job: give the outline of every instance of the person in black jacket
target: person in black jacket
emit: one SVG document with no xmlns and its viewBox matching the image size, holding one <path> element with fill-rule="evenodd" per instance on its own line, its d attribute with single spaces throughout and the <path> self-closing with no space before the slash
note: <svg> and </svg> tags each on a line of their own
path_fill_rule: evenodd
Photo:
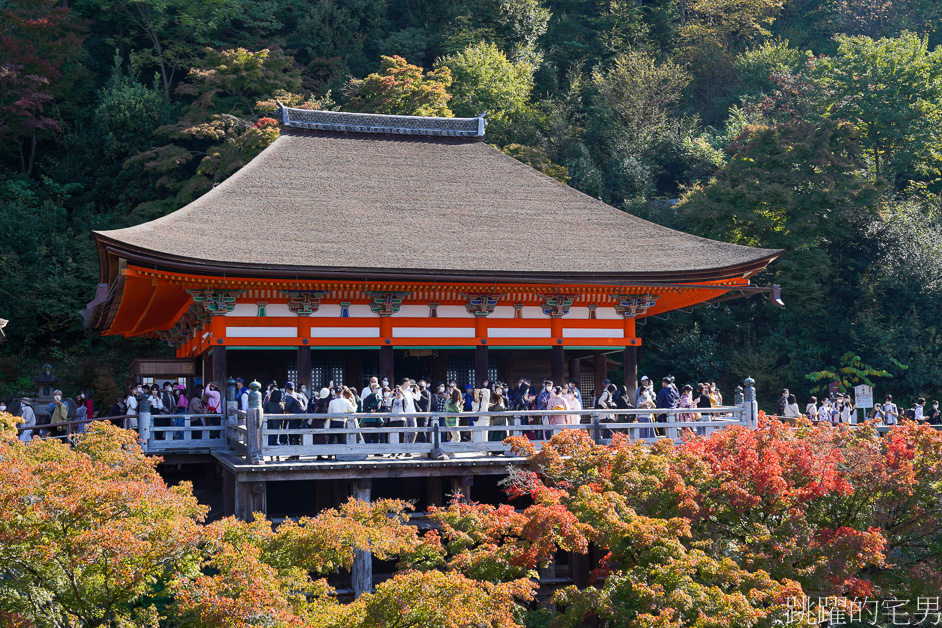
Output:
<svg viewBox="0 0 942 628">
<path fill-rule="evenodd" d="M 697 399 L 695 404 L 697 408 L 712 408 L 712 403 L 707 391 L 707 386 L 702 383 L 697 383 Z"/>
<path fill-rule="evenodd" d="M 931 407 L 925 411 L 926 423 L 930 425 L 942 425 L 942 412 L 939 408 L 939 400 L 934 400 Z"/>
<path fill-rule="evenodd" d="M 783 389 L 782 394 L 780 398 L 777 402 L 775 408 L 775 416 L 783 417 L 785 413 L 785 409 L 788 405 L 789 389 Z"/>
<path fill-rule="evenodd" d="M 416 412 L 430 412 L 431 406 L 431 394 L 428 388 L 426 381 L 423 379 L 418 382 L 418 391 L 414 401 L 415 408 Z M 418 418 L 417 423 L 417 427 L 429 427 L 430 423 L 428 418 Z M 431 435 L 423 433 L 416 433 L 416 442 L 427 442 L 427 437 Z"/>
<path fill-rule="evenodd" d="M 370 391 L 363 399 L 363 412 L 372 414 L 388 412 L 390 410 L 386 405 L 380 388 L 378 383 L 371 381 L 370 386 Z M 377 428 L 383 427 L 383 418 L 372 418 L 366 417 L 361 422 L 361 427 L 368 428 L 368 427 Z M 385 435 L 376 433 L 378 434 L 364 434 L 364 443 L 379 443 L 384 442 Z"/>
</svg>

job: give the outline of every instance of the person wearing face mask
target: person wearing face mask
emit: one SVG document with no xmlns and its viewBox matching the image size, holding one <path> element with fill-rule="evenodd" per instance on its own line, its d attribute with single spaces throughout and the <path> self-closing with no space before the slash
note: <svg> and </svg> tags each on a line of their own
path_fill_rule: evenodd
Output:
<svg viewBox="0 0 942 628">
<path fill-rule="evenodd" d="M 370 377 L 369 381 L 366 386 L 364 386 L 360 393 L 360 399 L 364 401 L 368 395 L 373 394 L 373 387 L 374 385 L 378 386 L 378 378 L 374 376 Z"/>
<path fill-rule="evenodd" d="M 85 402 L 86 400 L 84 392 L 80 392 L 74 399 L 75 408 L 74 413 L 74 421 L 83 421 L 75 424 L 74 431 L 81 433 L 85 433 L 87 425 L 86 421 L 88 409 Z"/>
<path fill-rule="evenodd" d="M 431 410 L 435 415 L 433 420 L 437 419 L 440 427 L 445 427 L 445 416 L 444 418 L 445 407 L 449 397 L 447 393 L 445 384 L 441 382 L 436 383 L 436 388 L 431 398 Z"/>
<path fill-rule="evenodd" d="M 930 425 L 942 425 L 942 412 L 939 408 L 939 401 L 934 400 L 930 408 L 925 411 L 926 423 Z"/>
<path fill-rule="evenodd" d="M 583 408 L 579 392 L 574 383 L 570 383 L 569 387 L 563 392 L 563 396 L 566 400 L 571 410 L 581 411 Z M 580 416 L 575 414 L 567 415 L 567 423 L 571 425 L 575 425 L 580 423 Z"/>
<path fill-rule="evenodd" d="M 391 399 L 389 412 L 393 415 L 400 415 L 407 412 L 407 402 L 406 395 L 401 386 L 397 386 L 394 391 Z M 407 426 L 407 421 L 405 417 L 394 416 L 389 419 L 389 427 L 397 427 L 402 428 Z M 400 433 L 399 443 L 404 443 L 408 442 L 406 433 Z M 391 455 L 393 457 L 411 457 L 411 454 L 399 453 Z"/>
<path fill-rule="evenodd" d="M 551 390 L 552 394 L 548 400 L 547 405 L 549 410 L 571 410 L 568 401 L 563 395 L 562 387 L 556 386 Z M 569 414 L 561 414 L 559 415 L 552 415 L 548 416 L 544 424 L 557 425 L 564 425 L 568 423 Z M 556 432 L 547 432 L 551 436 Z"/>
<path fill-rule="evenodd" d="M 552 396 L 553 388 L 553 383 L 550 379 L 543 382 L 543 388 L 538 395 L 536 405 L 536 410 L 547 410 L 549 400 Z"/>
<path fill-rule="evenodd" d="M 363 398 L 363 409 L 364 413 L 375 414 L 385 412 L 386 410 L 381 392 L 378 384 L 375 380 L 375 378 L 371 378 L 370 391 L 368 395 Z M 361 420 L 361 426 L 364 428 L 379 428 L 383 427 L 383 419 L 379 417 L 368 417 Z M 373 444 L 381 442 L 381 434 L 365 434 L 363 442 Z"/>
<path fill-rule="evenodd" d="M 54 391 L 53 400 L 47 407 L 47 411 L 50 417 L 49 423 L 51 436 L 56 437 L 66 433 L 65 424 L 69 419 L 68 407 L 63 400 L 62 392 L 59 390 Z"/>
<path fill-rule="evenodd" d="M 576 400 L 577 404 L 574 404 L 570 402 L 570 406 L 573 407 L 579 406 L 576 408 L 580 410 L 583 408 L 582 401 L 581 392 L 578 386 L 578 382 L 574 380 L 569 383 L 566 393 L 570 396 Z"/>
<path fill-rule="evenodd" d="M 138 399 L 142 394 L 142 388 L 140 384 L 130 386 L 129 393 L 125 400 L 125 412 L 128 417 L 125 421 L 124 429 L 138 429 L 138 424 L 137 416 L 139 405 Z"/>
<path fill-rule="evenodd" d="M 490 412 L 490 403 L 491 391 L 485 387 L 473 390 L 473 396 L 474 402 L 472 407 L 472 411 L 478 413 L 483 413 Z M 484 416 L 480 417 L 475 417 L 472 425 L 487 426 L 491 425 L 489 416 Z"/>
<path fill-rule="evenodd" d="M 20 416 L 22 417 L 23 421 L 22 427 L 35 427 L 37 423 L 36 416 L 29 398 L 25 397 L 20 400 Z M 29 442 L 33 435 L 34 430 L 25 430 L 20 433 L 19 437 L 22 442 Z"/>
<path fill-rule="evenodd" d="M 502 386 L 498 385 L 495 389 L 490 401 L 490 412 L 497 413 L 505 412 L 507 409 L 503 394 L 504 390 Z M 487 433 L 487 441 L 494 442 L 502 442 L 507 436 L 507 431 L 491 431 Z M 508 416 L 495 415 L 491 417 L 490 422 L 491 426 L 506 426 L 508 423 Z"/>
<path fill-rule="evenodd" d="M 415 412 L 426 413 L 431 412 L 431 394 L 428 388 L 426 381 L 423 379 L 418 381 L 418 390 L 415 397 Z M 430 442 L 431 435 L 426 433 L 420 433 L 416 435 L 415 442 Z M 418 427 L 430 427 L 432 419 L 426 417 L 422 417 L 417 420 Z"/>
</svg>

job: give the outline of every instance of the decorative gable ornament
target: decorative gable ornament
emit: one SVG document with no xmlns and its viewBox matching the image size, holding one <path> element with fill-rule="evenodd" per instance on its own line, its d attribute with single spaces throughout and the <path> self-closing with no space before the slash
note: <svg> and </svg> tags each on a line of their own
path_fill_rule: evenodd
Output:
<svg viewBox="0 0 942 628">
<path fill-rule="evenodd" d="M 410 292 L 363 291 L 371 299 L 370 306 L 371 311 L 381 316 L 391 316 L 399 312 L 404 299 L 412 293 Z"/>
<path fill-rule="evenodd" d="M 465 306 L 467 311 L 477 317 L 486 317 L 493 312 L 500 298 L 501 295 L 485 293 L 480 294 L 469 294 L 463 295 L 467 300 Z"/>
<path fill-rule="evenodd" d="M 659 296 L 651 294 L 637 295 L 616 294 L 611 296 L 616 302 L 615 309 L 617 313 L 625 318 L 635 318 L 643 315 L 656 304 Z"/>
<path fill-rule="evenodd" d="M 309 316 L 318 310 L 323 300 L 329 293 L 329 291 L 312 291 L 290 290 L 283 290 L 280 292 L 288 298 L 288 307 L 291 312 L 299 316 Z"/>
<path fill-rule="evenodd" d="M 552 318 L 562 318 L 568 314 L 573 303 L 579 295 L 565 294 L 553 294 L 551 295 L 540 295 L 543 302 L 542 309 L 544 314 Z"/>
</svg>

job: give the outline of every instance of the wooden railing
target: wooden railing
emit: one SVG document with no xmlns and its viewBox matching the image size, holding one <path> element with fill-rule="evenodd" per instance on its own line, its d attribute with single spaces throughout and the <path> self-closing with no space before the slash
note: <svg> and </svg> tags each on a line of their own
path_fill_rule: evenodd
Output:
<svg viewBox="0 0 942 628">
<path fill-rule="evenodd" d="M 226 422 L 222 414 L 201 414 L 153 415 L 142 411 L 138 416 L 138 424 L 143 448 L 147 453 L 178 452 L 196 453 L 216 449 L 225 449 L 230 446 L 227 441 L 227 427 Z"/>
<path fill-rule="evenodd" d="M 362 460 L 370 456 L 408 455 L 414 457 L 442 458 L 462 454 L 506 454 L 511 449 L 502 442 L 509 435 L 527 436 L 538 447 L 556 432 L 573 429 L 585 430 L 596 443 L 608 443 L 616 432 L 634 441 L 654 442 L 658 438 L 680 439 L 685 431 L 706 435 L 731 425 L 750 424 L 743 407 L 721 407 L 705 409 L 612 410 L 561 410 L 447 414 L 421 413 L 398 414 L 384 413 L 265 415 L 258 408 L 245 413 L 232 411 L 224 421 L 222 415 L 138 415 L 144 450 L 151 453 L 192 452 L 196 450 L 228 449 L 253 461 L 260 462 L 267 458 L 300 457 L 307 458 L 328 457 L 340 460 Z M 640 423 L 635 416 L 666 415 L 665 422 Z M 184 425 L 154 426 L 153 419 L 163 422 L 182 417 Z M 384 427 L 364 427 L 359 423 L 365 419 L 383 421 Z M 700 414 L 699 421 L 678 421 L 679 414 Z M 453 426 L 444 425 L 450 418 L 474 424 Z M 415 422 L 411 426 L 389 425 L 390 420 Z M 559 424 L 543 424 L 550 416 L 566 422 Z M 200 417 L 210 425 L 195 425 L 191 420 Z M 312 427 L 312 421 L 330 421 L 323 427 Z"/>
<path fill-rule="evenodd" d="M 119 415 L 121 416 L 97 417 L 86 418 L 53 424 L 47 423 L 29 426 L 25 426 L 21 425 L 17 427 L 17 432 L 20 436 L 25 432 L 30 432 L 31 436 L 35 436 L 43 438 L 65 439 L 74 434 L 84 432 L 86 428 L 90 423 L 103 421 L 110 422 L 122 427 L 126 427 L 126 420 L 131 417 L 127 415 Z M 65 432 L 59 433 L 60 428 L 64 428 Z"/>
</svg>

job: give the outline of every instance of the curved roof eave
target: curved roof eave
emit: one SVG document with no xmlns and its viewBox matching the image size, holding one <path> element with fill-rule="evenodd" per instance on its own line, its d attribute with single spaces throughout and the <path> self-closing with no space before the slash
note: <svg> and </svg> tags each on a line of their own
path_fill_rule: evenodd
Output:
<svg viewBox="0 0 942 628">
<path fill-rule="evenodd" d="M 200 259 L 168 254 L 138 247 L 130 247 L 99 232 L 94 232 L 94 236 L 106 253 L 131 262 L 170 271 L 216 276 L 233 275 L 266 278 L 343 278 L 355 280 L 414 281 L 445 281 L 518 283 L 587 283 L 621 285 L 637 283 L 690 283 L 752 276 L 763 269 L 782 254 L 783 250 L 770 250 L 767 255 L 748 262 L 710 269 L 679 269 L 668 272 L 569 272 L 563 273 L 539 270 L 507 270 L 453 271 L 438 269 L 270 265 L 248 264 Z M 108 281 L 112 278 L 102 277 L 102 281 Z"/>
</svg>

